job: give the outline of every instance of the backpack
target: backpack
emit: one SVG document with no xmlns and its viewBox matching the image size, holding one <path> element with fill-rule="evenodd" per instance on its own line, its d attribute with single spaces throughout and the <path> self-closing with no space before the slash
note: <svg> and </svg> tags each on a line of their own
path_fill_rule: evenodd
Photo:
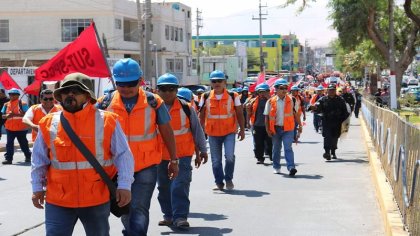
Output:
<svg viewBox="0 0 420 236">
<path fill-rule="evenodd" d="M 203 94 L 204 98 L 204 100 L 203 105 L 199 108 L 199 112 L 202 112 L 200 111 L 204 108 L 206 101 L 208 98 L 210 94 L 210 91 L 208 91 Z M 230 96 L 231 97 L 234 102 L 235 100 L 234 92 L 228 91 L 227 91 Z"/>
<path fill-rule="evenodd" d="M 102 110 L 106 110 L 109 106 L 113 98 L 116 91 L 111 92 L 113 93 L 108 93 L 101 102 L 98 102 L 96 106 L 97 108 Z M 156 109 L 157 107 L 157 101 L 152 92 L 145 91 L 147 99 L 148 104 L 153 108 Z"/>
<path fill-rule="evenodd" d="M 191 125 L 191 121 L 190 117 L 191 115 L 191 111 L 188 104 L 185 100 L 181 99 L 178 98 L 178 99 L 181 104 L 182 108 L 184 112 L 187 116 L 190 122 L 190 126 Z"/>
</svg>

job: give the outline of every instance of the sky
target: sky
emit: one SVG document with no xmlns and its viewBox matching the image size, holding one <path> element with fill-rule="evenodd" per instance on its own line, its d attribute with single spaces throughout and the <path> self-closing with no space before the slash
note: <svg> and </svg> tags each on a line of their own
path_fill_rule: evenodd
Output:
<svg viewBox="0 0 420 236">
<path fill-rule="evenodd" d="M 328 43 L 337 37 L 337 32 L 331 27 L 332 21 L 327 19 L 330 11 L 327 6 L 328 0 L 318 0 L 315 2 L 310 2 L 310 6 L 301 13 L 297 14 L 298 4 L 284 8 L 278 7 L 286 2 L 286 0 L 262 0 L 262 5 L 268 6 L 263 8 L 262 13 L 269 13 L 264 17 L 268 19 L 263 21 L 263 34 L 279 34 L 283 35 L 291 33 L 297 35 L 299 40 L 303 45 L 306 39 L 309 46 L 313 47 L 328 46 Z M 259 35 L 259 20 L 252 20 L 253 17 L 258 17 L 259 12 L 258 8 L 259 4 L 259 0 L 177 0 L 180 2 L 191 7 L 193 20 L 193 35 L 196 36 L 196 12 L 197 7 L 202 12 L 203 24 L 203 28 L 201 28 L 200 35 L 237 35 L 241 34 L 254 35 Z M 163 2 L 161 1 L 152 1 L 153 2 Z M 165 1 L 169 3 L 174 1 Z"/>
</svg>

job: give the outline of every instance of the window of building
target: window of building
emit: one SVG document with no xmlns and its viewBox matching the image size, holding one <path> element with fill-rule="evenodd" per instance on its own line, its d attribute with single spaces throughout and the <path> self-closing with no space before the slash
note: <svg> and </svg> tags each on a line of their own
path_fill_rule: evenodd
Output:
<svg viewBox="0 0 420 236">
<path fill-rule="evenodd" d="M 114 23 L 115 25 L 115 29 L 121 29 L 122 27 L 122 23 L 121 19 L 115 19 Z"/>
<path fill-rule="evenodd" d="M 192 69 L 195 69 L 193 70 L 197 69 L 197 59 L 192 59 Z"/>
<path fill-rule="evenodd" d="M 166 59 L 166 71 L 169 72 L 174 72 L 174 59 Z"/>
<path fill-rule="evenodd" d="M 179 41 L 182 42 L 183 42 L 183 30 L 181 27 L 179 30 Z"/>
<path fill-rule="evenodd" d="M 70 42 L 77 38 L 83 30 L 89 26 L 92 20 L 93 19 L 63 19 L 61 20 L 62 38 L 62 42 Z"/>
<path fill-rule="evenodd" d="M 189 10 L 187 13 L 187 16 L 189 19 L 191 14 Z"/>
<path fill-rule="evenodd" d="M 165 25 L 165 36 L 166 40 L 169 40 L 169 34 L 170 36 L 169 30 L 169 26 L 167 25 Z"/>
<path fill-rule="evenodd" d="M 0 42 L 9 42 L 9 20 L 0 20 Z"/>
<path fill-rule="evenodd" d="M 174 31 L 175 36 L 174 34 L 175 38 L 175 41 L 178 41 L 178 37 L 179 39 L 178 35 L 179 37 L 178 32 L 179 31 L 177 27 L 175 27 L 175 33 Z"/>
<path fill-rule="evenodd" d="M 175 39 L 174 34 L 174 28 L 175 27 L 171 26 L 171 41 L 174 41 L 174 37 Z"/>
<path fill-rule="evenodd" d="M 139 42 L 139 36 L 138 23 L 136 19 L 128 18 L 124 18 L 123 24 L 124 40 L 124 41 L 131 42 Z"/>
<path fill-rule="evenodd" d="M 173 72 L 183 72 L 183 60 L 181 59 L 175 59 L 175 71 Z"/>
</svg>

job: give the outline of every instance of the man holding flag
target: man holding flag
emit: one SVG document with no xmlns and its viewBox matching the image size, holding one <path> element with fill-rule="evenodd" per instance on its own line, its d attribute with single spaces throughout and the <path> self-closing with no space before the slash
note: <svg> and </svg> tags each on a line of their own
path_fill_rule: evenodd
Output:
<svg viewBox="0 0 420 236">
<path fill-rule="evenodd" d="M 19 99 L 20 93 L 18 89 L 14 88 L 8 91 L 10 101 L 5 104 L 2 109 L 2 118 L 7 119 L 5 125 L 7 137 L 5 160 L 1 164 L 12 164 L 13 157 L 14 153 L 14 141 L 16 137 L 21 148 L 24 153 L 25 157 L 25 162 L 31 162 L 31 152 L 29 148 L 28 141 L 26 137 L 27 131 L 27 126 L 22 122 L 22 118 L 28 109 L 28 105 L 24 102 Z"/>
</svg>

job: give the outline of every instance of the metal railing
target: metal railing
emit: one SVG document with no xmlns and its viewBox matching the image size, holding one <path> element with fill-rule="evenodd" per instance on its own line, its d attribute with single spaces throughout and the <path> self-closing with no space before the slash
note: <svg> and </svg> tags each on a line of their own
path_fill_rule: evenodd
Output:
<svg viewBox="0 0 420 236">
<path fill-rule="evenodd" d="M 420 235 L 420 182 L 418 177 L 419 173 L 420 157 L 419 159 L 420 149 L 420 129 L 399 117 L 397 113 L 377 106 L 369 100 L 363 99 L 362 106 L 362 112 L 377 152 L 388 180 L 393 190 L 394 196 L 400 210 L 404 223 L 406 227 L 412 235 Z"/>
</svg>

